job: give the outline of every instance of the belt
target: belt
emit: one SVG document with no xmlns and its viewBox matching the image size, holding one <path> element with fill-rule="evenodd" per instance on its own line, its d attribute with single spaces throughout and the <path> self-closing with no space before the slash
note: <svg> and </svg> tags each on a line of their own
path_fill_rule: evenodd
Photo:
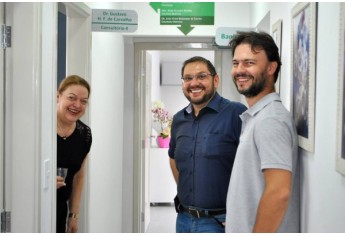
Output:
<svg viewBox="0 0 345 236">
<path fill-rule="evenodd" d="M 196 218 L 207 217 L 214 216 L 227 213 L 226 212 L 226 209 L 214 210 L 203 210 L 190 207 L 185 207 L 181 205 L 179 205 L 179 210 L 182 211 L 188 212 L 191 215 Z"/>
</svg>

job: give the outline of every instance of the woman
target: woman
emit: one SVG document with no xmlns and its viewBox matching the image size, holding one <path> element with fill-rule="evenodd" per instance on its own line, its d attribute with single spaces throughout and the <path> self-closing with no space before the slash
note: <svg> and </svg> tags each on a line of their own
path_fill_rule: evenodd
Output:
<svg viewBox="0 0 345 236">
<path fill-rule="evenodd" d="M 87 155 L 91 149 L 92 138 L 91 129 L 85 124 L 79 120 L 84 114 L 87 106 L 90 93 L 90 87 L 87 81 L 76 75 L 72 75 L 65 78 L 60 84 L 57 96 L 57 167 L 68 168 L 67 176 L 65 180 L 61 177 L 57 176 L 57 219 L 56 232 L 66 232 L 66 220 L 67 222 L 67 232 L 78 232 L 78 217 L 80 200 L 82 191 L 86 166 Z"/>
</svg>

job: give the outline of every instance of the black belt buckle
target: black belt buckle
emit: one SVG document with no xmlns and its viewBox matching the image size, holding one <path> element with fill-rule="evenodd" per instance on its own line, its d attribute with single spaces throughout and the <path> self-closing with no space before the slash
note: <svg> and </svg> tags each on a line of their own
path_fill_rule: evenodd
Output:
<svg viewBox="0 0 345 236">
<path fill-rule="evenodd" d="M 192 208 L 187 208 L 188 213 L 192 215 L 192 216 L 196 218 L 200 218 L 204 216 L 204 214 L 202 214 L 202 212 L 196 209 Z"/>
</svg>

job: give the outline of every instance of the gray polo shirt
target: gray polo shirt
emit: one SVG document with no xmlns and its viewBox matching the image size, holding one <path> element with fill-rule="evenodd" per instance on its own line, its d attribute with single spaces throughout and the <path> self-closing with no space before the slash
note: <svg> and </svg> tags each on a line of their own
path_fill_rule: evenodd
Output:
<svg viewBox="0 0 345 236">
<path fill-rule="evenodd" d="M 288 209 L 278 232 L 283 232 L 288 233 L 299 232 L 299 179 L 298 142 L 295 124 L 290 114 L 282 104 L 279 95 L 275 93 L 271 93 L 259 100 L 256 104 L 241 115 L 242 123 L 242 129 L 240 140 L 232 172 L 227 198 L 226 232 L 252 232 L 256 217 L 257 210 L 261 196 L 264 190 L 265 184 L 263 172 L 264 169 L 284 169 L 292 172 L 292 190 L 291 197 Z"/>
</svg>

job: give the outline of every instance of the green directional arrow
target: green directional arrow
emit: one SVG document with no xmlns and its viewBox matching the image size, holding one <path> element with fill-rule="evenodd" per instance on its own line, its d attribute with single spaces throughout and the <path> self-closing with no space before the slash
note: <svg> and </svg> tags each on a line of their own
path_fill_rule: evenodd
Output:
<svg viewBox="0 0 345 236">
<path fill-rule="evenodd" d="M 149 5 L 154 9 L 156 13 L 158 13 L 158 9 L 162 8 L 161 7 L 161 3 L 159 2 L 150 2 Z"/>
<path fill-rule="evenodd" d="M 195 28 L 190 25 L 214 25 L 214 2 L 151 2 L 150 5 L 158 14 L 158 9 L 160 9 L 160 25 L 182 25 L 178 29 L 186 35 Z"/>
<path fill-rule="evenodd" d="M 185 35 L 186 35 L 194 29 L 194 27 L 191 27 L 191 25 L 187 23 L 183 23 L 180 28 L 179 26 L 178 29 Z"/>
</svg>

